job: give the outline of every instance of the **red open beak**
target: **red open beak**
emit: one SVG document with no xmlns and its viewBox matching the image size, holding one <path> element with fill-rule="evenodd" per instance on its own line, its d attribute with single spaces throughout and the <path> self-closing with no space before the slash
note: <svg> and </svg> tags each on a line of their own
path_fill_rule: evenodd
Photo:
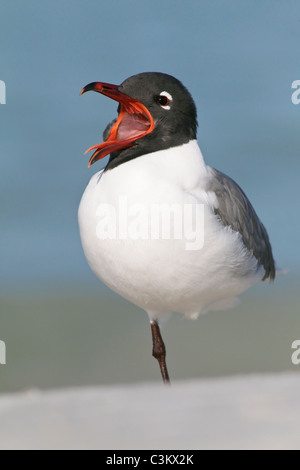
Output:
<svg viewBox="0 0 300 470">
<path fill-rule="evenodd" d="M 81 92 L 81 95 L 87 91 L 93 90 L 109 97 L 119 102 L 120 108 L 118 119 L 112 127 L 109 136 L 105 142 L 90 147 L 85 153 L 95 150 L 89 162 L 89 167 L 98 160 L 113 152 L 126 148 L 131 147 L 135 141 L 152 132 L 154 128 L 154 122 L 150 112 L 141 102 L 119 91 L 119 86 L 100 82 L 93 82 L 84 87 Z"/>
</svg>

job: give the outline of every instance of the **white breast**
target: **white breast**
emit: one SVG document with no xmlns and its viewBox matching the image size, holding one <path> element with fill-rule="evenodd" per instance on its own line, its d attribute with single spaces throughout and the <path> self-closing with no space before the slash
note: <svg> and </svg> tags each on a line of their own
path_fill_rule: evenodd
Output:
<svg viewBox="0 0 300 470">
<path fill-rule="evenodd" d="M 151 318 L 156 318 L 170 311 L 180 312 L 194 318 L 203 310 L 226 303 L 261 279 L 261 273 L 257 268 L 257 262 L 244 246 L 238 233 L 222 226 L 213 211 L 216 201 L 215 195 L 205 190 L 209 175 L 200 150 L 195 140 L 181 146 L 141 156 L 106 172 L 99 172 L 92 177 L 83 195 L 79 209 L 79 224 L 82 243 L 86 257 L 91 268 L 98 278 L 119 294 L 147 311 Z M 187 249 L 187 238 L 175 239 L 171 229 L 169 239 L 153 238 L 156 222 L 151 225 L 154 207 L 159 208 L 161 204 L 172 205 L 182 210 L 183 217 L 185 207 L 199 205 L 201 225 L 204 237 L 201 249 Z M 193 233 L 193 220 L 183 233 Z M 110 238 L 104 239 L 104 231 Z M 129 230 L 123 230 L 126 225 Z M 148 218 L 148 225 L 144 222 Z"/>
</svg>

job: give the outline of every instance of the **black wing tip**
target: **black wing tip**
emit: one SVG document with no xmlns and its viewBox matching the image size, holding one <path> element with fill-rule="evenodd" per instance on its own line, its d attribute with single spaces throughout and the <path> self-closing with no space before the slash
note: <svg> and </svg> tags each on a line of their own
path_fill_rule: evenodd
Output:
<svg viewBox="0 0 300 470">
<path fill-rule="evenodd" d="M 262 281 L 265 281 L 274 282 L 276 277 L 276 272 L 273 272 L 273 271 L 269 273 L 267 271 L 262 279 Z"/>
<path fill-rule="evenodd" d="M 268 263 L 268 264 L 264 266 L 265 272 L 265 274 L 263 278 L 262 277 L 262 281 L 265 281 L 274 282 L 274 281 L 276 277 L 276 269 L 275 262 L 271 252 L 271 258 Z"/>
</svg>

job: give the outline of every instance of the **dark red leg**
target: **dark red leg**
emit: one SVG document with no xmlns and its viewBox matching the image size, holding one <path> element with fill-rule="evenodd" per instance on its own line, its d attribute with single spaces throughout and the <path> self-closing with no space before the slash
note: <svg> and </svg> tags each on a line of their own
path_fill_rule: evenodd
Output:
<svg viewBox="0 0 300 470">
<path fill-rule="evenodd" d="M 170 384 L 169 376 L 166 364 L 166 351 L 165 346 L 163 340 L 161 336 L 159 325 L 156 321 L 152 320 L 151 323 L 151 327 L 153 343 L 153 349 L 152 354 L 154 358 L 156 358 L 159 364 L 164 384 Z"/>
</svg>

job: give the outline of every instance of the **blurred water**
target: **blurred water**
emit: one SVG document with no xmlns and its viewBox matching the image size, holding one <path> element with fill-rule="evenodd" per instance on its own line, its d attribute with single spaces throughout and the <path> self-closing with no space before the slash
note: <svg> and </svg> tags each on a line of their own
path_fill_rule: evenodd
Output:
<svg viewBox="0 0 300 470">
<path fill-rule="evenodd" d="M 97 384 L 126 383 L 161 380 L 158 365 L 151 355 L 152 348 L 150 326 L 146 314 L 122 299 L 110 296 L 108 291 L 101 295 L 86 295 L 80 290 L 61 291 L 57 288 L 56 294 L 12 299 L 8 298 L 1 299 L 1 335 L 7 345 L 7 366 L 0 366 L 0 391 L 20 390 L 37 387 L 48 388 Z M 300 337 L 299 298 L 297 292 L 299 284 L 293 285 L 287 275 L 275 285 L 263 285 L 255 287 L 252 291 L 242 296 L 242 302 L 235 309 L 222 312 L 211 312 L 195 321 L 187 320 L 176 314 L 161 328 L 167 349 L 167 359 L 170 375 L 174 380 L 257 372 L 285 371 L 289 370 L 300 371 L 300 367 L 292 364 L 292 342 Z"/>
<path fill-rule="evenodd" d="M 150 344 L 145 319 L 137 310 L 110 294 L 90 273 L 81 250 L 77 225 L 77 209 L 81 195 L 92 173 L 101 167 L 87 168 L 88 158 L 83 156 L 84 149 L 101 140 L 102 131 L 116 113 L 116 104 L 105 98 L 91 93 L 79 98 L 80 89 L 87 83 L 97 80 L 118 83 L 133 74 L 143 71 L 163 71 L 178 77 L 189 89 L 197 102 L 199 117 L 199 142 L 207 162 L 233 177 L 245 190 L 268 229 L 278 265 L 290 269 L 289 277 L 264 292 L 259 309 L 274 313 L 277 339 L 282 328 L 295 332 L 299 309 L 297 287 L 300 262 L 299 233 L 300 105 L 292 105 L 292 81 L 300 79 L 298 51 L 300 28 L 300 5 L 298 1 L 272 2 L 188 0 L 190 2 L 158 1 L 120 1 L 35 0 L 0 2 L 0 79 L 6 83 L 6 105 L 0 105 L 1 138 L 0 237 L 1 262 L 0 277 L 1 304 L 0 337 L 8 343 L 8 365 L 0 368 L 2 389 L 36 385 L 47 386 L 115 380 L 147 379 L 150 375 L 145 363 L 137 375 L 135 366 L 125 369 L 120 357 L 134 364 L 134 351 L 139 350 L 139 360 L 152 361 L 148 354 Z M 196 348 L 191 356 L 201 358 L 210 354 L 203 345 L 201 354 L 197 349 L 205 340 L 213 342 L 216 332 L 208 334 L 203 324 L 224 326 L 223 322 L 240 333 L 244 328 L 242 319 L 251 324 L 254 331 L 270 324 L 264 316 L 249 315 L 256 304 L 254 294 L 247 294 L 247 302 L 241 307 L 243 313 L 235 316 L 237 311 L 211 315 L 194 324 L 172 321 L 166 330 L 176 365 L 172 368 L 179 378 L 187 374 L 186 359 L 176 347 L 185 327 L 193 338 L 186 347 Z M 237 357 L 226 358 L 226 367 L 214 368 L 212 361 L 223 361 L 221 353 L 204 366 L 199 364 L 199 374 L 231 373 L 244 367 L 228 366 Z M 285 343 L 276 356 L 278 367 L 289 367 L 289 346 Z M 129 338 L 133 338 L 133 327 L 139 332 L 138 345 L 131 350 Z M 111 333 L 97 336 L 103 322 L 110 324 Z M 102 367 L 108 357 L 115 361 L 113 372 Z M 119 310 L 132 311 L 127 322 Z M 156 377 L 157 371 L 151 361 L 152 376 Z M 116 330 L 118 348 L 111 332 Z M 270 338 L 270 352 L 276 347 Z M 269 369 L 275 368 L 274 361 L 269 361 Z"/>
</svg>

